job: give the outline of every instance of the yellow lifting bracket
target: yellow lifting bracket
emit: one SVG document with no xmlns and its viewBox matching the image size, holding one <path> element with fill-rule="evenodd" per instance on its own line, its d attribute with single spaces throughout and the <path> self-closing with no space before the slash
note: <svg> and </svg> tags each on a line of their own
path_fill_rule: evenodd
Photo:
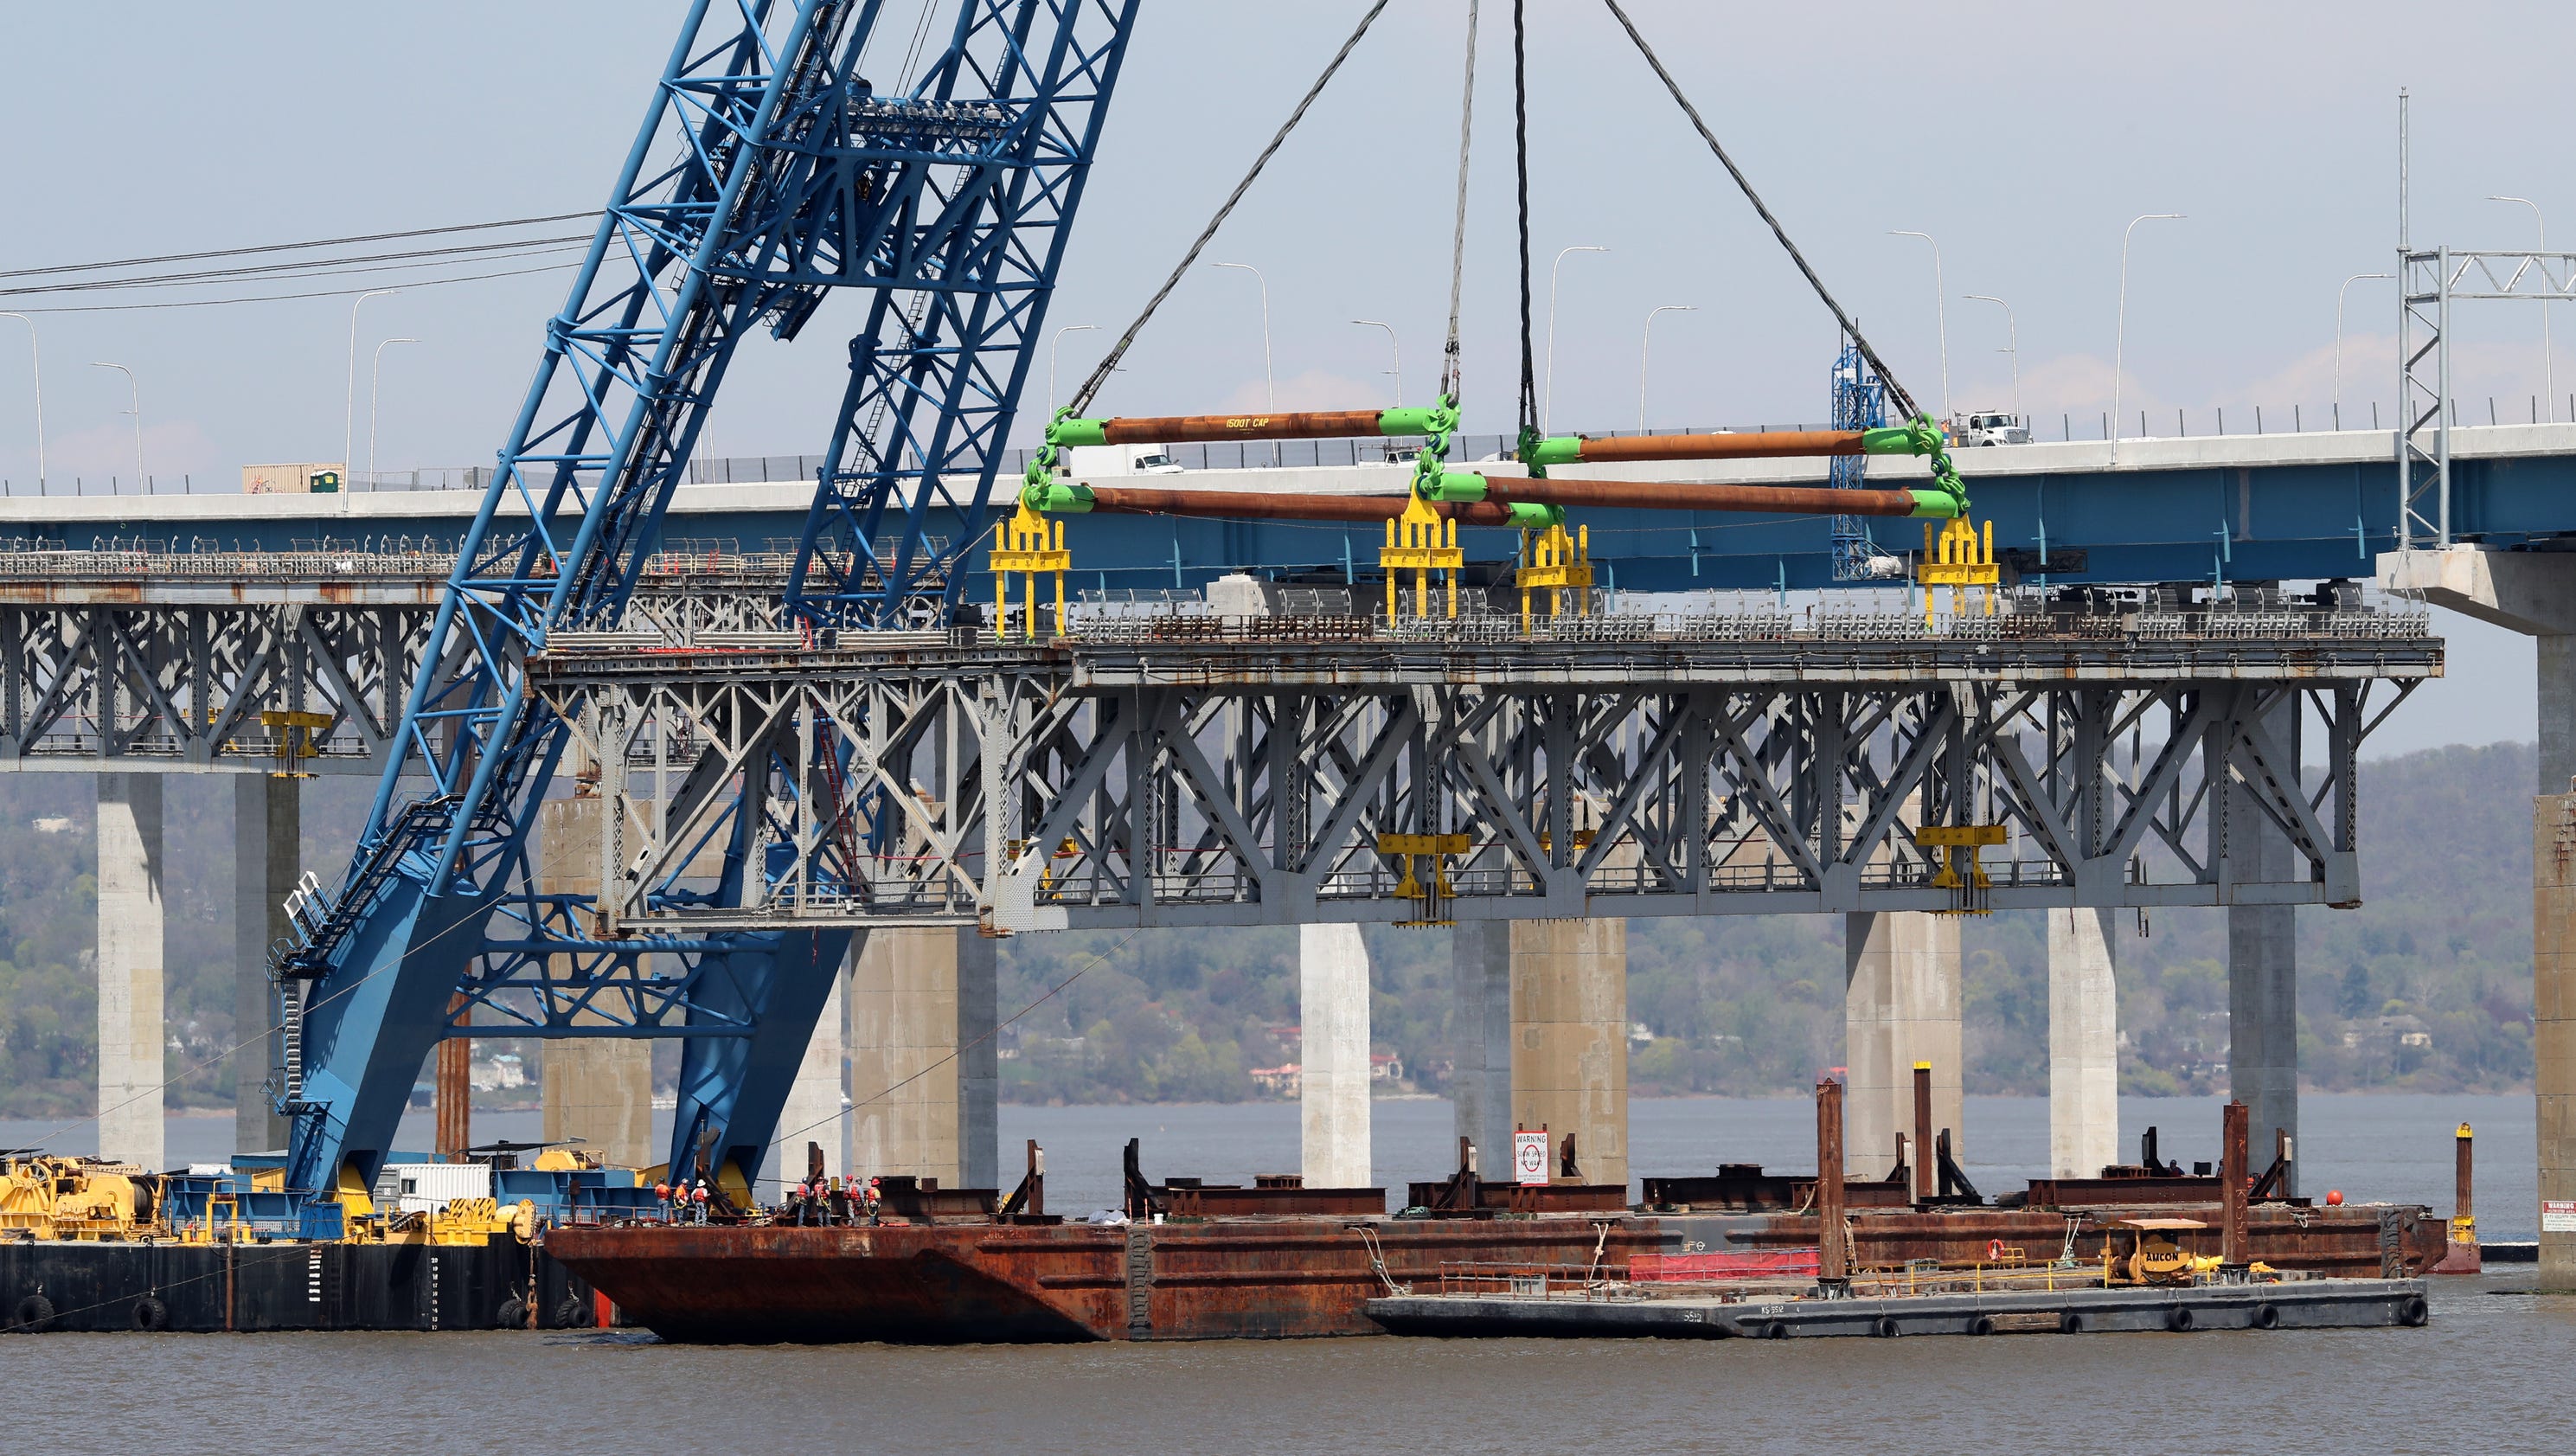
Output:
<svg viewBox="0 0 2576 1456">
<path fill-rule="evenodd" d="M 1940 528 L 1936 538 L 1934 525 L 1926 521 L 1924 558 L 1917 568 L 1917 578 L 1926 590 L 1924 606 L 1927 630 L 1934 624 L 1936 588 L 1949 587 L 1953 617 L 1965 614 L 1965 590 L 1971 586 L 1981 589 L 1985 615 L 1992 617 L 1995 611 L 1993 591 L 2000 581 L 2000 569 L 1994 554 L 1991 520 L 1985 525 L 1982 535 L 1963 518 L 1953 518 Z"/>
<path fill-rule="evenodd" d="M 1398 616 L 1398 572 L 1411 570 L 1417 616 L 1430 617 L 1429 572 L 1444 573 L 1447 583 L 1447 616 L 1454 620 L 1458 615 L 1458 578 L 1465 562 L 1454 522 L 1443 517 L 1417 493 L 1410 499 L 1403 515 L 1388 522 L 1386 539 L 1379 561 L 1386 578 L 1386 612 L 1390 626 Z"/>
<path fill-rule="evenodd" d="M 1567 616 L 1570 593 L 1573 614 L 1585 614 L 1594 576 L 1588 550 L 1588 526 L 1580 527 L 1571 536 L 1560 522 L 1542 532 L 1524 531 L 1522 538 L 1522 563 L 1516 572 L 1525 634 L 1533 628 L 1533 592 L 1547 593 L 1551 619 Z"/>
<path fill-rule="evenodd" d="M 1394 897 L 1423 903 L 1421 918 L 1401 923 L 1410 926 L 1445 925 L 1452 922 L 1439 917 L 1438 909 L 1455 896 L 1455 889 L 1445 873 L 1444 857 L 1465 854 L 1472 848 L 1472 836 L 1465 833 L 1444 834 L 1380 834 L 1375 845 L 1381 855 L 1402 857 L 1402 872 Z M 1430 859 L 1428 888 L 1416 871 L 1419 860 Z"/>
<path fill-rule="evenodd" d="M 274 731 L 274 755 L 277 765 L 269 776 L 289 780 L 315 776 L 297 767 L 301 762 L 319 756 L 314 734 L 331 726 L 334 720 L 330 714 L 281 710 L 263 710 L 260 715 L 262 725 Z"/>
<path fill-rule="evenodd" d="M 1064 541 L 1064 522 L 1049 520 L 1022 503 L 1012 517 L 998 524 L 989 564 L 996 586 L 996 640 L 1008 638 L 1009 578 L 1015 573 L 1025 577 L 1026 636 L 1032 640 L 1038 638 L 1039 602 L 1038 577 L 1051 574 L 1054 580 L 1054 620 L 1057 632 L 1063 631 L 1066 582 L 1071 557 Z"/>
<path fill-rule="evenodd" d="M 1915 831 L 1915 842 L 1923 848 L 1944 850 L 1941 867 L 1932 881 L 1933 888 L 1949 890 L 1954 898 L 1950 909 L 1934 913 L 1958 915 L 1981 915 L 1991 913 L 1989 899 L 1990 881 L 1977 860 L 1982 847 L 2006 843 L 2006 829 L 2002 824 L 1923 827 Z"/>
</svg>

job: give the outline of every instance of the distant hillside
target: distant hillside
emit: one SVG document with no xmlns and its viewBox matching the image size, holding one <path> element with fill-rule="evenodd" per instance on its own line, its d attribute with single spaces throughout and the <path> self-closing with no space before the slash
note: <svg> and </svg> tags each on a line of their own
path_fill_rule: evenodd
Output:
<svg viewBox="0 0 2576 1456">
<path fill-rule="evenodd" d="M 2514 746 L 2433 749 L 2364 768 L 2364 907 L 2299 912 L 2303 1062 L 2317 1085 L 2333 1089 L 2500 1090 L 2527 1083 L 2530 1063 L 2529 809 L 2535 750 Z M 1289 929 L 1025 937 L 1002 945 L 1002 1010 L 1026 1013 L 1003 1033 L 1005 1095 L 1031 1101 L 1230 1100 L 1258 1096 L 1251 1071 L 1295 1060 L 1296 935 Z M 1841 1058 L 1841 917 L 1638 920 L 1631 925 L 1630 1017 L 1653 1034 L 1632 1056 L 1631 1080 L 1641 1092 L 1793 1093 Z M 0 1116 L 81 1115 L 95 1109 L 94 798 L 87 775 L 0 776 Z M 2119 942 L 2124 1087 L 2139 1092 L 2216 1090 L 2223 1082 L 2226 993 L 2222 912 L 2158 913 L 2141 940 L 2131 919 Z M 230 783 L 176 776 L 167 781 L 170 1066 L 174 1072 L 230 1044 Z M 2043 917 L 2010 913 L 1968 922 L 1964 938 L 1970 1089 L 2034 1094 L 2046 1090 Z M 1425 1091 L 1446 1086 L 1449 942 L 1442 931 L 1372 930 L 1376 1040 Z M 320 779 L 306 786 L 306 864 L 335 874 L 373 785 Z M 231 1072 L 217 1067 L 174 1088 L 172 1105 L 228 1105 Z"/>
</svg>

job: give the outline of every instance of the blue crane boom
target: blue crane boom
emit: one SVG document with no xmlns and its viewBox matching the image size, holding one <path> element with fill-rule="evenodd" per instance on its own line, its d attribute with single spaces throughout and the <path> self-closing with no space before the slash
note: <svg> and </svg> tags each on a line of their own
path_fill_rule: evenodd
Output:
<svg viewBox="0 0 2576 1456">
<path fill-rule="evenodd" d="M 396 744 L 352 865 L 332 890 L 312 883 L 293 905 L 297 934 L 277 955 L 303 1071 L 282 1101 L 291 1119 L 289 1187 L 323 1193 L 371 1185 L 423 1060 L 439 1039 L 497 1023 L 537 1034 L 682 1037 L 681 1102 L 672 1153 L 751 1179 L 849 936 L 835 932 L 731 933 L 687 941 L 593 935 L 590 897 L 541 891 L 528 846 L 568 733 L 527 687 L 524 661 L 556 631 L 613 626 L 625 606 L 737 346 L 757 327 L 792 338 L 833 288 L 871 290 L 867 325 L 851 346 L 852 378 L 799 558 L 797 609 L 820 623 L 863 625 L 953 603 L 965 541 L 932 545 L 921 528 L 934 509 L 980 524 L 999 446 L 1010 425 L 1140 0 L 958 0 L 949 36 L 907 95 L 880 97 L 859 71 L 884 0 L 694 0 L 565 307 L 549 323 L 544 354 L 440 606 Z M 727 819 L 715 902 L 737 903 L 758 878 L 760 805 L 735 804 Z M 905 521 L 890 553 L 875 544 L 890 513 Z M 505 503 L 527 511 L 525 533 L 496 524 Z"/>
</svg>

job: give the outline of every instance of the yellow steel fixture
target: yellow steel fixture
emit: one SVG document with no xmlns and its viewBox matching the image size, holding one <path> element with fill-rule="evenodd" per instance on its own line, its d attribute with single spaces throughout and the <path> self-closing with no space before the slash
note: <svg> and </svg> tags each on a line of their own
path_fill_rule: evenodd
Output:
<svg viewBox="0 0 2576 1456">
<path fill-rule="evenodd" d="M 1915 831 L 1915 840 L 1922 848 L 1943 850 L 1942 863 L 1932 882 L 1933 887 L 1952 892 L 1952 907 L 1935 913 L 1959 915 L 1990 914 L 1990 882 L 1977 859 L 1982 847 L 2005 843 L 2005 826 L 1991 825 L 1925 826 Z"/>
<path fill-rule="evenodd" d="M 1417 493 L 1401 516 L 1389 520 L 1379 563 L 1386 576 L 1386 611 L 1390 626 L 1398 616 L 1398 572 L 1411 570 L 1417 616 L 1431 616 L 1428 577 L 1434 571 L 1443 573 L 1447 581 L 1447 616 L 1454 620 L 1458 615 L 1458 578 L 1463 566 L 1463 550 L 1458 546 L 1455 522 L 1445 518 Z"/>
<path fill-rule="evenodd" d="M 315 775 L 299 769 L 299 764 L 319 755 L 314 734 L 331 726 L 333 719 L 329 714 L 279 710 L 263 710 L 260 715 L 261 724 L 272 730 L 276 765 L 270 777 L 285 779 L 311 778 Z"/>
<path fill-rule="evenodd" d="M 1926 521 L 1924 558 L 1917 570 L 1918 579 L 1925 589 L 1925 621 L 1928 629 L 1934 622 L 1936 588 L 1949 587 L 1952 617 L 1964 615 L 1966 588 L 1980 588 L 1985 615 L 1992 616 L 1995 610 L 1993 592 L 2001 576 L 1993 551 L 1991 520 L 1985 525 L 1982 535 L 1963 518 L 1952 518 L 1938 529 Z"/>
<path fill-rule="evenodd" d="M 1056 630 L 1063 631 L 1066 576 L 1070 568 L 1070 554 L 1064 543 L 1064 523 L 1048 520 L 1022 503 L 1012 517 L 998 524 L 989 564 L 996 583 L 996 639 L 1008 638 L 1009 579 L 1015 573 L 1025 577 L 1026 636 L 1033 641 L 1038 635 L 1040 575 L 1053 575 Z"/>
<path fill-rule="evenodd" d="M 1522 535 L 1522 561 L 1516 573 L 1525 633 L 1533 627 L 1533 592 L 1546 593 L 1551 619 L 1567 615 L 1570 597 L 1573 614 L 1582 615 L 1587 609 L 1594 576 L 1588 550 L 1588 526 L 1579 527 L 1571 537 L 1560 522 L 1542 532 L 1524 531 Z"/>
<path fill-rule="evenodd" d="M 1396 898 L 1416 901 L 1422 906 L 1416 919 L 1399 923 L 1411 927 L 1449 925 L 1440 912 L 1456 893 L 1446 874 L 1444 858 L 1469 852 L 1473 838 L 1465 833 L 1445 834 L 1380 834 L 1375 845 L 1380 854 L 1401 858 L 1401 877 L 1394 893 Z M 1423 860 L 1428 860 L 1427 877 L 1417 872 Z"/>
</svg>

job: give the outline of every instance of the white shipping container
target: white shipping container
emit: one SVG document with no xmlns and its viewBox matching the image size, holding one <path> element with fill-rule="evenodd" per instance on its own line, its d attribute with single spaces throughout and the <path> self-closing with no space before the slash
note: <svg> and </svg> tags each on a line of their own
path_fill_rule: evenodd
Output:
<svg viewBox="0 0 2576 1456">
<path fill-rule="evenodd" d="M 243 494 L 312 494 L 314 477 L 327 474 L 342 482 L 346 481 L 346 467 L 340 462 L 291 462 L 278 464 L 246 465 L 241 468 Z"/>
<path fill-rule="evenodd" d="M 487 1164 L 409 1163 L 383 1166 L 373 1194 L 379 1211 L 441 1213 L 453 1199 L 492 1197 L 491 1170 Z"/>
</svg>

